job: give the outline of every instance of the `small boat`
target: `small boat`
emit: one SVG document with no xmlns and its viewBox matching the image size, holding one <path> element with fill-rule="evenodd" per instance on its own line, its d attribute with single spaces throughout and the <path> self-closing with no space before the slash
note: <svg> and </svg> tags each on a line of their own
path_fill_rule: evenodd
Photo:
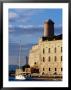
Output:
<svg viewBox="0 0 71 90">
<path fill-rule="evenodd" d="M 20 80 L 25 80 L 26 79 L 25 76 L 24 76 L 20 74 L 18 75 L 17 76 L 16 74 L 15 79 Z"/>
<path fill-rule="evenodd" d="M 15 75 L 15 79 L 18 80 L 25 80 L 26 78 L 23 73 L 22 69 L 20 67 L 20 58 L 21 50 L 21 46 L 20 44 L 20 48 L 19 59 L 19 67 L 20 68 L 16 69 Z"/>
</svg>

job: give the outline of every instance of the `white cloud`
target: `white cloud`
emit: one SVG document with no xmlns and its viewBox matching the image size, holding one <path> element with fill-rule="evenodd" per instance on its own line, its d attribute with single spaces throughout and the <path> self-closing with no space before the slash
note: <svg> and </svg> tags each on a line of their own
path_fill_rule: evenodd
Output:
<svg viewBox="0 0 71 90">
<path fill-rule="evenodd" d="M 42 25 L 20 25 L 17 27 L 24 28 L 40 28 L 44 26 Z"/>
<path fill-rule="evenodd" d="M 12 12 L 9 13 L 9 18 L 14 18 L 18 15 L 16 13 Z"/>
<path fill-rule="evenodd" d="M 9 27 L 9 32 L 14 32 L 16 30 L 13 29 L 14 25 L 10 24 Z"/>
<path fill-rule="evenodd" d="M 14 32 L 16 30 L 12 29 L 9 29 L 9 32 Z"/>
<path fill-rule="evenodd" d="M 55 28 L 59 28 L 62 27 L 62 24 L 57 24 L 59 25 L 55 25 Z"/>
<path fill-rule="evenodd" d="M 20 28 L 33 28 L 35 26 L 33 25 L 19 25 Z"/>
<path fill-rule="evenodd" d="M 30 20 L 33 15 L 38 15 L 36 14 L 40 13 L 40 9 L 38 13 L 37 10 L 32 9 L 34 10 L 30 9 L 32 10 L 28 9 L 30 10 L 25 9 L 27 10 L 21 9 L 23 10 L 17 10 L 16 14 L 17 13 L 18 14 L 18 18 L 20 18 L 16 20 L 21 23 L 22 21 L 22 23 L 26 23 Z"/>
</svg>

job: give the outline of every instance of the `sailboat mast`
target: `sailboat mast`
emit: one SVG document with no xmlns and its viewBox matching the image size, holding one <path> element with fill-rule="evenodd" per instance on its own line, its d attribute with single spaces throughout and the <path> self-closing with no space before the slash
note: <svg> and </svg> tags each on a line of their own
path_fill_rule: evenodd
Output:
<svg viewBox="0 0 71 90">
<path fill-rule="evenodd" d="M 20 70 L 20 65 L 21 53 L 21 42 L 20 40 L 20 44 L 19 53 L 19 68 Z"/>
</svg>

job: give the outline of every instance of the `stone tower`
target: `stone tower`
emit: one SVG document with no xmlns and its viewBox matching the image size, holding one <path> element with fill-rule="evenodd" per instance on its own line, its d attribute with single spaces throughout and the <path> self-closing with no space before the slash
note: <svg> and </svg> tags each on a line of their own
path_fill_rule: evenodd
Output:
<svg viewBox="0 0 71 90">
<path fill-rule="evenodd" d="M 44 22 L 44 37 L 53 37 L 54 35 L 54 22 L 53 21 L 49 19 L 49 20 Z"/>
</svg>

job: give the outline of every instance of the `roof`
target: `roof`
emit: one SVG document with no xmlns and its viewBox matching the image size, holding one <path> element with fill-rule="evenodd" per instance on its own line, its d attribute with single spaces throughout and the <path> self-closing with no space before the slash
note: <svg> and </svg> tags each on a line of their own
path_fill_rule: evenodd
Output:
<svg viewBox="0 0 71 90">
<path fill-rule="evenodd" d="M 62 34 L 59 35 L 51 37 L 42 37 L 42 39 L 43 41 L 48 40 L 48 41 L 57 40 L 62 40 Z"/>
<path fill-rule="evenodd" d="M 55 24 L 54 23 L 50 18 L 47 22 L 46 20 L 45 23 L 51 24 Z"/>
<path fill-rule="evenodd" d="M 49 18 L 48 23 L 50 23 L 54 24 L 54 22 L 50 19 Z"/>
</svg>

